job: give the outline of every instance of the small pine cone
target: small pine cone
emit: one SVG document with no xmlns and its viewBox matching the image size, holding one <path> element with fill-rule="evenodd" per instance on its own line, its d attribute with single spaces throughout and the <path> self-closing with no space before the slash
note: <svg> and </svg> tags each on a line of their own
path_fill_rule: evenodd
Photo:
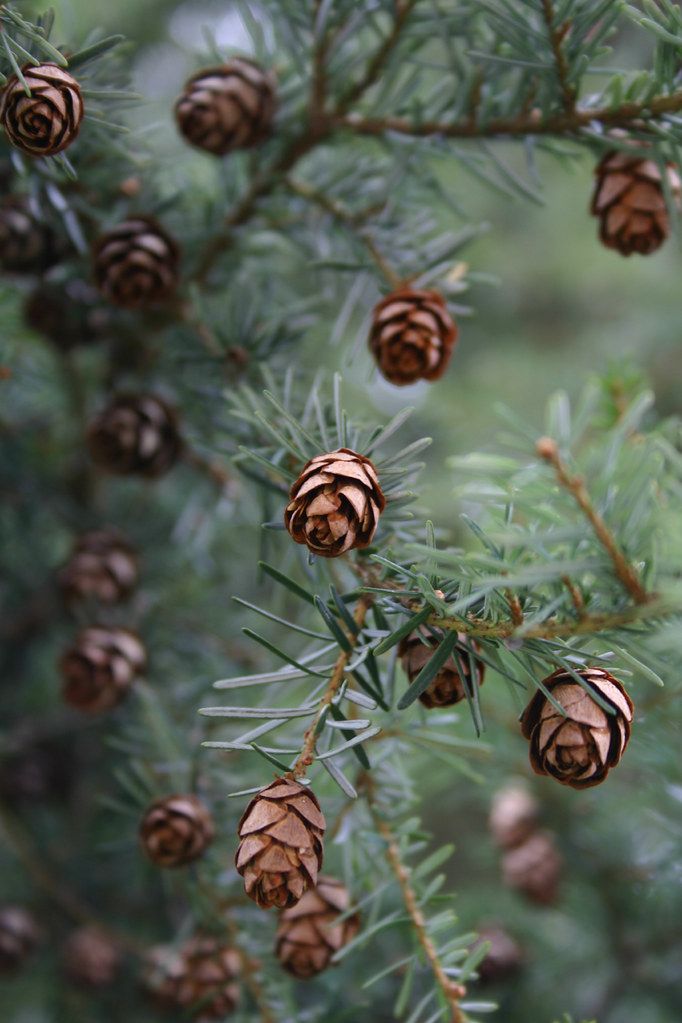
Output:
<svg viewBox="0 0 682 1023">
<path fill-rule="evenodd" d="M 249 803 L 239 825 L 238 832 L 240 841 L 236 856 L 236 868 L 244 878 L 246 893 L 262 908 L 276 907 L 281 909 L 295 905 L 307 890 L 315 886 L 323 858 L 323 839 L 326 823 L 314 793 L 307 787 L 286 778 L 279 778 L 260 791 Z"/>
<path fill-rule="evenodd" d="M 21 967 L 40 940 L 40 930 L 33 916 L 27 911 L 21 907 L 12 905 L 2 905 L 0 909 L 0 974 L 10 973 Z"/>
<path fill-rule="evenodd" d="M 58 249 L 55 237 L 49 226 L 39 221 L 33 214 L 26 199 L 20 196 L 9 196 L 0 203 L 0 267 L 4 272 L 20 274 L 39 274 L 51 266 L 58 260 Z"/>
<path fill-rule="evenodd" d="M 375 308 L 369 340 L 369 346 L 381 373 L 388 381 L 398 386 L 405 386 L 421 380 L 433 381 L 440 378 L 447 368 L 458 334 L 458 328 L 449 313 L 441 295 L 433 291 L 404 288 L 387 296 Z"/>
<path fill-rule="evenodd" d="M 196 935 L 178 949 L 167 947 L 155 947 L 146 954 L 143 982 L 145 988 L 162 1008 L 188 1009 L 191 1018 L 198 1020 L 221 1020 L 235 1010 L 239 1002 L 240 990 L 237 982 L 241 968 L 241 961 L 238 952 L 221 944 L 212 936 Z"/>
<path fill-rule="evenodd" d="M 498 846 L 504 849 L 513 848 L 523 843 L 537 828 L 539 812 L 538 803 L 525 785 L 515 783 L 506 786 L 496 792 L 493 798 L 489 819 L 489 825 L 492 836 Z"/>
<path fill-rule="evenodd" d="M 556 902 L 562 871 L 562 860 L 552 836 L 546 832 L 536 831 L 522 844 L 505 852 L 502 858 L 502 870 L 504 883 L 509 887 L 519 892 L 531 901 L 544 905 L 550 905 Z"/>
<path fill-rule="evenodd" d="M 617 765 L 629 740 L 634 707 L 621 683 L 607 672 L 599 668 L 586 668 L 579 671 L 586 688 L 582 686 L 567 672 L 560 668 L 544 680 L 544 687 L 550 691 L 555 701 L 564 708 L 565 714 L 560 714 L 539 689 L 530 701 L 521 718 L 522 735 L 530 741 L 530 763 L 537 774 L 550 775 L 562 783 L 578 789 L 594 786 L 603 782 L 611 768 Z M 589 693 L 594 692 L 612 708 L 614 713 L 610 714 L 603 710 Z"/>
<path fill-rule="evenodd" d="M 132 593 L 138 581 L 138 560 L 135 551 L 128 541 L 115 530 L 101 529 L 82 534 L 76 541 L 71 556 L 58 574 L 59 585 L 67 600 L 94 598 L 106 604 L 120 603 Z"/>
<path fill-rule="evenodd" d="M 670 226 L 660 167 L 653 160 L 631 155 L 623 151 L 610 151 L 600 161 L 595 171 L 597 179 L 590 211 L 600 219 L 600 239 L 606 247 L 616 249 L 625 257 L 635 253 L 647 255 L 656 251 L 668 237 Z M 678 203 L 682 192 L 682 187 L 677 169 L 669 164 L 666 171 L 670 191 Z"/>
<path fill-rule="evenodd" d="M 205 151 L 221 157 L 234 150 L 253 147 L 269 135 L 275 111 L 274 78 L 253 62 L 238 57 L 222 66 L 201 71 L 189 79 L 174 109 L 179 129 L 188 142 Z"/>
<path fill-rule="evenodd" d="M 87 442 L 92 459 L 102 469 L 112 474 L 123 475 L 135 474 L 151 478 L 159 477 L 169 471 L 179 458 L 182 446 L 176 413 L 164 400 L 150 394 L 116 396 L 95 418 L 88 429 Z"/>
<path fill-rule="evenodd" d="M 360 926 L 359 914 L 355 914 L 338 923 L 336 919 L 350 908 L 350 897 L 346 888 L 337 880 L 331 877 L 319 876 L 316 887 L 307 890 L 296 905 L 284 910 L 281 914 L 277 932 L 276 954 L 283 968 L 300 980 L 311 978 L 327 968 L 334 954 L 355 936 Z"/>
<path fill-rule="evenodd" d="M 12 75 L 3 89 L 0 101 L 0 120 L 12 145 L 26 155 L 40 157 L 54 156 L 69 147 L 77 137 L 84 114 L 84 108 L 80 86 L 70 73 L 53 63 L 46 63 L 37 66 L 27 65 L 22 68 L 22 74 L 31 94 L 27 96 L 24 86 L 16 75 Z"/>
<path fill-rule="evenodd" d="M 94 277 L 96 285 L 107 300 L 120 307 L 132 309 L 166 303 L 172 298 L 178 285 L 180 253 L 177 243 L 154 218 L 143 216 L 134 216 L 116 226 L 98 239 L 93 250 Z"/>
<path fill-rule="evenodd" d="M 143 643 L 136 634 L 126 629 L 94 626 L 81 630 L 72 646 L 63 655 L 60 661 L 60 668 L 63 679 L 63 699 L 77 710 L 91 714 L 97 714 L 110 710 L 123 700 L 137 676 L 143 671 L 146 665 L 146 653 Z"/>
<path fill-rule="evenodd" d="M 192 862 L 200 857 L 213 840 L 215 831 L 213 819 L 205 804 L 194 794 L 178 794 L 156 800 L 145 812 L 140 828 L 140 836 L 143 848 L 150 860 L 159 867 L 172 868 L 183 866 Z"/>
<path fill-rule="evenodd" d="M 462 646 L 458 646 L 458 653 L 465 671 L 465 681 L 462 681 L 459 666 L 453 655 L 448 658 L 436 676 L 419 698 L 420 702 L 429 709 L 453 705 L 466 698 L 466 689 L 471 693 L 471 670 L 466 634 L 458 634 L 458 638 Z M 411 685 L 431 658 L 439 642 L 432 636 L 427 636 L 415 631 L 400 642 L 398 653 L 402 660 L 402 666 Z M 486 666 L 480 660 L 476 660 L 477 685 L 483 685 Z"/>
<path fill-rule="evenodd" d="M 83 281 L 77 279 L 58 285 L 41 285 L 33 290 L 26 298 L 23 309 L 24 320 L 34 331 L 51 341 L 58 349 L 65 351 L 95 343 L 102 338 L 110 322 L 110 311 L 102 306 L 100 297 L 96 290 Z"/>
<path fill-rule="evenodd" d="M 23 746 L 16 752 L 8 751 L 0 761 L 0 796 L 13 806 L 53 800 L 66 800 L 70 796 L 77 773 L 77 761 L 73 743 L 60 737 L 40 739 Z"/>
<path fill-rule="evenodd" d="M 368 458 L 345 447 L 332 452 L 316 456 L 306 464 L 290 492 L 290 502 L 285 511 L 285 525 L 295 542 L 306 545 L 311 552 L 322 557 L 337 557 L 351 550 L 365 548 L 371 543 L 386 503 L 374 466 Z"/>
<path fill-rule="evenodd" d="M 67 940 L 64 951 L 64 969 L 69 978 L 76 984 L 86 987 L 98 988 L 113 984 L 121 962 L 121 952 L 116 943 L 104 932 L 96 926 L 84 926 L 71 933 Z"/>
<path fill-rule="evenodd" d="M 479 939 L 476 943 L 476 947 L 485 942 L 490 942 L 490 949 L 477 968 L 479 980 L 483 984 L 497 983 L 504 981 L 517 974 L 523 965 L 524 957 L 523 950 L 519 943 L 499 924 L 489 924 L 478 928 Z"/>
</svg>

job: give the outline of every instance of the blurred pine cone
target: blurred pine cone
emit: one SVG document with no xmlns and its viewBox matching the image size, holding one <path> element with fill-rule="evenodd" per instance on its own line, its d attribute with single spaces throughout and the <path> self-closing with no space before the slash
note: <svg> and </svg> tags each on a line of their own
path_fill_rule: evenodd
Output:
<svg viewBox="0 0 682 1023">
<path fill-rule="evenodd" d="M 617 765 L 629 740 L 633 715 L 633 704 L 620 682 L 601 668 L 586 668 L 577 671 L 586 685 L 582 686 L 567 672 L 561 668 L 544 680 L 544 686 L 564 710 L 562 715 L 539 689 L 526 708 L 521 719 L 522 735 L 531 741 L 529 753 L 531 765 L 537 774 L 550 775 L 562 783 L 577 789 L 595 786 L 604 780 L 612 767 Z M 614 713 L 607 714 L 591 695 L 592 691 L 613 709 Z"/>
<path fill-rule="evenodd" d="M 146 810 L 140 826 L 140 836 L 143 848 L 151 861 L 159 867 L 172 868 L 183 866 L 192 862 L 200 857 L 213 840 L 215 831 L 213 819 L 207 807 L 198 797 L 192 794 L 179 794 L 158 799 Z"/>
<path fill-rule="evenodd" d="M 124 698 L 137 676 L 146 668 L 146 653 L 143 643 L 135 633 L 125 629 L 94 626 L 83 629 L 78 634 L 73 644 L 61 657 L 60 668 L 63 679 L 63 696 L 65 701 L 78 710 L 90 714 L 97 714 L 110 710 Z"/>
<path fill-rule="evenodd" d="M 98 988 L 110 985 L 115 980 L 121 961 L 121 953 L 117 944 L 97 926 L 82 926 L 70 934 L 65 944 L 63 961 L 66 974 L 76 984 L 86 987 Z"/>
<path fill-rule="evenodd" d="M 94 247 L 93 258 L 95 283 L 104 297 L 114 304 L 131 309 L 168 302 L 173 296 L 178 285 L 180 253 L 177 243 L 153 217 L 135 216 L 114 227 L 99 238 Z"/>
<path fill-rule="evenodd" d="M 284 908 L 295 905 L 306 891 L 315 885 L 323 857 L 323 839 L 326 823 L 318 802 L 311 789 L 286 778 L 279 778 L 260 791 L 249 803 L 239 825 L 238 832 L 240 840 L 235 865 L 244 878 L 246 893 L 262 908 Z"/>
<path fill-rule="evenodd" d="M 39 221 L 31 210 L 27 198 L 22 196 L 15 195 L 6 197 L 0 204 L 0 267 L 5 273 L 28 274 L 39 274 L 53 265 L 59 258 L 58 245 L 52 229 L 46 224 Z"/>
<path fill-rule="evenodd" d="M 27 97 L 24 85 L 15 74 L 11 76 L 4 87 L 0 99 L 0 120 L 11 143 L 26 155 L 43 157 L 56 155 L 71 145 L 78 135 L 84 112 L 83 102 L 79 83 L 67 71 L 52 62 L 35 66 L 28 64 L 22 68 L 23 79 L 31 92 Z"/>
<path fill-rule="evenodd" d="M 449 657 L 426 689 L 419 697 L 420 702 L 429 709 L 453 705 L 466 698 L 467 692 L 472 693 L 470 656 L 466 634 L 458 634 L 458 655 L 465 674 L 464 683 L 461 676 L 460 667 L 453 654 Z M 402 666 L 411 685 L 430 660 L 439 642 L 434 636 L 415 631 L 402 640 L 398 648 L 398 653 L 402 660 Z M 476 681 L 479 686 L 484 683 L 485 665 L 480 660 L 476 660 Z M 473 649 L 477 648 L 476 644 L 472 643 Z"/>
<path fill-rule="evenodd" d="M 69 797 L 77 772 L 77 762 L 74 745 L 69 739 L 48 738 L 36 740 L 14 750 L 6 752 L 0 761 L 0 796 L 11 804 L 32 803 L 54 799 L 63 800 Z"/>
<path fill-rule="evenodd" d="M 660 167 L 654 161 L 619 150 L 608 152 L 597 165 L 595 172 L 597 178 L 590 211 L 600 219 L 600 236 L 602 243 L 626 256 L 636 253 L 647 255 L 656 251 L 668 237 L 670 225 Z M 677 168 L 669 164 L 666 170 L 668 187 L 675 200 L 679 202 L 682 188 Z"/>
<path fill-rule="evenodd" d="M 192 145 L 221 157 L 236 149 L 252 147 L 267 137 L 270 132 L 275 109 L 274 81 L 272 76 L 250 60 L 235 58 L 225 65 L 200 71 L 188 80 L 175 107 L 176 118 L 181 133 Z"/>
<path fill-rule="evenodd" d="M 286 909 L 281 913 L 277 931 L 276 954 L 283 968 L 299 979 L 307 979 L 320 973 L 328 967 L 334 954 L 355 936 L 360 926 L 359 914 L 354 914 L 339 922 L 338 918 L 350 908 L 350 897 L 346 888 L 337 880 L 331 877 L 319 876 L 316 887 L 306 891 L 296 905 Z"/>
<path fill-rule="evenodd" d="M 153 478 L 163 475 L 171 469 L 181 454 L 182 445 L 175 411 L 159 397 L 149 394 L 117 396 L 95 417 L 88 429 L 87 442 L 92 459 L 102 469 L 114 474 L 122 475 L 135 474 Z"/>
<path fill-rule="evenodd" d="M 37 923 L 32 915 L 22 907 L 13 905 L 2 905 L 0 909 L 0 974 L 10 973 L 20 968 L 38 943 L 40 939 L 40 930 Z"/>
<path fill-rule="evenodd" d="M 531 901 L 544 905 L 550 905 L 556 902 L 562 871 L 562 859 L 551 834 L 537 830 L 521 844 L 505 852 L 502 858 L 502 870 L 504 883 L 509 887 L 519 892 Z"/>
<path fill-rule="evenodd" d="M 192 938 L 179 948 L 159 947 L 150 950 L 145 959 L 143 982 L 145 988 L 162 1007 L 188 1010 L 190 1018 L 200 1021 L 222 1019 L 234 1011 L 238 1004 L 240 993 L 238 982 L 241 964 L 239 954 L 212 937 L 199 935 Z"/>
<path fill-rule="evenodd" d="M 386 503 L 374 466 L 368 458 L 345 447 L 332 452 L 316 456 L 306 464 L 290 492 L 290 502 L 285 511 L 285 525 L 293 539 L 300 544 L 305 544 L 311 552 L 323 557 L 337 557 L 348 551 L 367 547 L 374 537 L 380 516 Z"/>
<path fill-rule="evenodd" d="M 457 338 L 458 330 L 441 295 L 435 291 L 419 290 L 405 287 L 387 296 L 375 307 L 369 341 L 369 345 L 382 375 L 394 385 L 403 386 L 422 380 L 433 381 L 441 377 L 447 368 Z"/>
<path fill-rule="evenodd" d="M 521 844 L 537 829 L 539 813 L 538 803 L 525 784 L 513 783 L 498 790 L 494 795 L 489 820 L 490 831 L 497 845 L 504 849 L 512 848 Z"/>
<path fill-rule="evenodd" d="M 102 529 L 88 532 L 77 538 L 71 555 L 58 574 L 59 586 L 67 599 L 94 598 L 106 604 L 120 603 L 130 595 L 138 582 L 138 560 L 135 550 L 123 536 L 113 529 Z"/>
<path fill-rule="evenodd" d="M 475 948 L 484 942 L 490 942 L 490 949 L 477 968 L 480 983 L 498 983 L 506 980 L 518 973 L 523 964 L 524 954 L 521 946 L 500 924 L 488 924 L 478 928 L 478 939 Z"/>
<path fill-rule="evenodd" d="M 42 283 L 27 296 L 23 309 L 25 322 L 35 331 L 48 339 L 60 350 L 68 351 L 76 347 L 85 346 L 98 342 L 104 335 L 110 323 L 109 310 L 98 304 L 101 300 L 96 290 L 82 280 L 74 279 L 59 285 Z"/>
</svg>

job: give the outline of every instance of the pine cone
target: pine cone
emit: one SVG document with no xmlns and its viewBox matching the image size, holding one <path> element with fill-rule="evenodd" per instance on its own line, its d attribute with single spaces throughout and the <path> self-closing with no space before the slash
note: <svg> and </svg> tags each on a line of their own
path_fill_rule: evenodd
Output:
<svg viewBox="0 0 682 1023">
<path fill-rule="evenodd" d="M 177 243 L 154 218 L 135 215 L 107 232 L 96 242 L 93 252 L 94 277 L 96 285 L 107 300 L 121 307 L 133 309 L 168 302 L 173 296 L 178 285 L 180 253 Z"/>
<path fill-rule="evenodd" d="M 102 338 L 110 322 L 109 310 L 98 304 L 101 300 L 95 289 L 81 280 L 75 279 L 59 285 L 46 285 L 42 283 L 27 296 L 23 309 L 24 321 L 35 331 L 50 340 L 58 349 L 65 351 L 95 343 Z"/>
<path fill-rule="evenodd" d="M 150 394 L 116 396 L 95 418 L 90 425 L 87 437 L 88 446 L 93 461 L 102 469 L 113 474 L 121 475 L 136 474 L 151 478 L 161 476 L 171 469 L 180 456 L 182 446 L 176 413 L 164 400 Z"/>
<path fill-rule="evenodd" d="M 381 373 L 387 380 L 398 386 L 410 385 L 420 380 L 433 381 L 440 378 L 447 368 L 458 334 L 457 326 L 450 316 L 442 296 L 435 291 L 417 290 L 406 287 L 387 296 L 376 306 L 368 344 Z"/>
<path fill-rule="evenodd" d="M 238 830 L 240 841 L 236 857 L 237 870 L 244 877 L 246 893 L 262 908 L 285 908 L 295 905 L 306 891 L 315 885 L 323 857 L 323 839 L 326 823 L 314 793 L 307 787 L 286 778 L 279 778 L 263 789 L 251 800 L 240 822 Z"/>
<path fill-rule="evenodd" d="M 562 870 L 562 860 L 552 836 L 546 832 L 536 831 L 522 844 L 505 852 L 502 858 L 502 870 L 504 883 L 509 887 L 518 891 L 531 901 L 545 905 L 553 904 L 557 899 Z"/>
<path fill-rule="evenodd" d="M 31 804 L 43 801 L 68 799 L 77 773 L 77 762 L 73 743 L 61 737 L 42 738 L 27 744 L 17 743 L 19 747 L 16 751 L 7 751 L 0 762 L 0 796 L 12 805 Z"/>
<path fill-rule="evenodd" d="M 420 702 L 429 709 L 453 705 L 466 698 L 466 690 L 471 694 L 471 675 L 469 653 L 466 634 L 458 634 L 458 638 L 462 646 L 458 646 L 458 653 L 465 671 L 466 689 L 460 674 L 459 666 L 453 654 L 448 658 L 436 676 L 419 698 Z M 415 631 L 402 640 L 398 648 L 398 653 L 402 660 L 402 666 L 411 685 L 432 657 L 438 641 L 435 637 Z M 480 660 L 476 660 L 477 685 L 483 685 L 486 666 Z M 477 645 L 473 643 L 474 650 Z"/>
<path fill-rule="evenodd" d="M 104 529 L 91 531 L 80 536 L 76 541 L 71 556 L 58 574 L 58 582 L 67 600 L 94 598 L 106 604 L 118 603 L 126 599 L 134 589 L 138 581 L 138 559 L 133 547 L 115 530 Z"/>
<path fill-rule="evenodd" d="M 283 968 L 300 980 L 315 976 L 327 968 L 334 954 L 355 936 L 360 926 L 359 914 L 355 914 L 338 923 L 336 919 L 350 908 L 350 895 L 342 883 L 331 877 L 319 876 L 316 887 L 306 891 L 296 905 L 284 910 L 281 914 L 277 932 L 276 953 Z"/>
<path fill-rule="evenodd" d="M 121 961 L 120 949 L 105 932 L 96 926 L 84 926 L 71 933 L 67 940 L 64 951 L 64 970 L 75 984 L 95 988 L 107 986 L 115 980 Z"/>
<path fill-rule="evenodd" d="M 143 644 L 137 634 L 125 629 L 94 626 L 83 629 L 79 632 L 73 645 L 61 658 L 60 667 L 63 679 L 63 697 L 68 704 L 85 713 L 96 714 L 110 710 L 123 700 L 137 675 L 143 671 L 146 665 L 146 652 Z"/>
<path fill-rule="evenodd" d="M 12 905 L 2 905 L 0 909 L 0 974 L 10 973 L 22 966 L 24 962 L 38 943 L 40 936 L 40 930 L 33 916 L 27 911 L 21 907 Z"/>
<path fill-rule="evenodd" d="M 55 237 L 49 226 L 38 221 L 33 214 L 25 197 L 19 196 L 9 196 L 0 203 L 0 266 L 4 272 L 20 274 L 38 274 L 52 266 L 57 260 L 59 255 Z"/>
<path fill-rule="evenodd" d="M 269 135 L 275 110 L 274 78 L 250 60 L 236 58 L 222 66 L 201 71 L 189 79 L 175 107 L 176 118 L 181 133 L 193 146 L 222 157 L 233 150 L 254 146 Z"/>
<path fill-rule="evenodd" d="M 213 840 L 215 832 L 213 818 L 205 805 L 197 796 L 190 794 L 178 794 L 156 800 L 145 812 L 140 828 L 140 837 L 144 850 L 152 862 L 162 868 L 174 868 L 189 864 L 200 857 Z"/>
<path fill-rule="evenodd" d="M 522 966 L 524 958 L 523 949 L 515 939 L 499 924 L 488 924 L 477 929 L 479 937 L 474 948 L 485 942 L 490 942 L 490 949 L 477 968 L 480 983 L 497 983 L 507 980 L 518 972 Z"/>
<path fill-rule="evenodd" d="M 616 249 L 625 257 L 635 253 L 647 255 L 656 251 L 668 237 L 670 226 L 660 168 L 653 160 L 631 155 L 623 151 L 610 151 L 600 161 L 595 171 L 597 179 L 590 211 L 600 219 L 600 239 L 606 247 Z M 675 199 L 679 201 L 682 191 L 679 173 L 673 165 L 668 165 L 666 173 L 670 190 Z"/>
<path fill-rule="evenodd" d="M 588 668 L 578 671 L 586 686 L 586 690 L 568 673 L 560 668 L 543 682 L 566 715 L 560 714 L 539 689 L 526 708 L 521 719 L 522 734 L 530 741 L 530 763 L 536 773 L 550 775 L 562 783 L 577 789 L 594 786 L 602 782 L 611 768 L 617 765 L 629 740 L 634 706 L 618 680 L 601 668 Z M 608 715 L 589 694 L 591 690 L 613 708 L 614 713 Z"/>
<path fill-rule="evenodd" d="M 337 557 L 348 551 L 368 547 L 374 537 L 380 515 L 386 503 L 374 466 L 368 458 L 346 448 L 342 448 L 332 452 L 316 456 L 308 462 L 290 492 L 291 500 L 285 511 L 285 525 L 295 542 L 306 545 L 313 553 L 323 557 Z"/>
<path fill-rule="evenodd" d="M 32 95 L 27 96 L 24 86 L 15 74 L 11 76 L 4 87 L 0 101 L 0 120 L 11 143 L 26 155 L 39 157 L 54 156 L 69 147 L 78 135 L 84 111 L 80 85 L 68 72 L 53 63 L 46 63 L 38 66 L 26 65 L 22 68 L 22 75 Z"/>
<path fill-rule="evenodd" d="M 525 785 L 515 783 L 504 787 L 494 794 L 489 820 L 490 831 L 497 845 L 504 849 L 513 848 L 523 843 L 537 828 L 539 812 L 538 803 Z"/>
<path fill-rule="evenodd" d="M 189 1009 L 192 1018 L 200 1020 L 222 1019 L 234 1011 L 238 1005 L 240 992 L 237 981 L 241 966 L 240 955 L 234 950 L 221 944 L 213 937 L 200 935 L 192 938 L 179 949 L 164 947 L 153 948 L 147 955 L 143 983 L 161 1007 Z"/>
</svg>

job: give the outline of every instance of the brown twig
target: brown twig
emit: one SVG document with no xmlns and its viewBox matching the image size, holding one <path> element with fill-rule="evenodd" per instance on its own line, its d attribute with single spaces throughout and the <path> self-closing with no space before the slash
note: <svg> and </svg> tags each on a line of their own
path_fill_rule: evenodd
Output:
<svg viewBox="0 0 682 1023">
<path fill-rule="evenodd" d="M 566 575 L 561 577 L 561 580 L 570 593 L 573 604 L 578 615 L 582 619 L 585 615 L 585 603 L 583 595 L 578 586 L 571 580 L 569 576 Z"/>
<path fill-rule="evenodd" d="M 410 14 L 418 0 L 396 0 L 394 21 L 390 31 L 368 64 L 363 76 L 343 94 L 337 103 L 336 110 L 338 116 L 343 115 L 355 103 L 375 84 L 384 68 L 400 37 Z"/>
<path fill-rule="evenodd" d="M 552 0 L 542 0 L 544 18 L 546 23 L 557 72 L 557 76 L 564 104 L 564 108 L 567 113 L 572 113 L 575 108 L 576 93 L 574 87 L 570 85 L 569 80 L 570 68 L 563 47 L 563 42 L 570 27 L 570 22 L 565 22 L 559 26 L 555 26 L 555 12 Z"/>
</svg>

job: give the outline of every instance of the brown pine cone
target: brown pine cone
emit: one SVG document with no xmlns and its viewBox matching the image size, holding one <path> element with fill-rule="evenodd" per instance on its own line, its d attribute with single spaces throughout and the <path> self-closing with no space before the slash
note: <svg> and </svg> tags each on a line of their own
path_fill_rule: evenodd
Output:
<svg viewBox="0 0 682 1023">
<path fill-rule="evenodd" d="M 332 452 L 316 456 L 305 465 L 299 477 L 290 490 L 290 502 L 285 511 L 285 525 L 295 542 L 306 545 L 311 552 L 322 557 L 337 557 L 351 550 L 365 548 L 371 543 L 386 503 L 374 466 L 368 458 L 347 448 L 342 448 Z"/>
<path fill-rule="evenodd" d="M 441 377 L 447 368 L 458 334 L 458 328 L 449 313 L 441 295 L 434 291 L 413 289 L 405 287 L 387 296 L 375 307 L 369 341 L 369 346 L 381 373 L 387 380 L 398 386 L 405 386 L 421 380 L 433 381 Z"/>
<path fill-rule="evenodd" d="M 319 876 L 316 887 L 306 891 L 296 905 L 284 910 L 281 914 L 278 926 L 276 942 L 276 954 L 283 968 L 300 980 L 311 978 L 327 968 L 334 954 L 357 934 L 360 924 L 359 914 L 354 914 L 337 923 L 337 918 L 348 910 L 350 905 L 349 893 L 342 883 L 331 877 Z"/>
<path fill-rule="evenodd" d="M 68 799 L 78 772 L 78 765 L 73 742 L 62 737 L 47 737 L 23 743 L 20 732 L 16 750 L 6 749 L 0 761 L 0 796 L 12 805 L 31 804 L 44 801 Z"/>
<path fill-rule="evenodd" d="M 419 697 L 420 702 L 429 709 L 453 705 L 466 698 L 466 691 L 455 656 L 451 655 L 423 693 Z M 410 683 L 414 681 L 431 658 L 439 642 L 435 637 L 415 631 L 402 640 L 398 648 L 398 653 L 402 660 L 402 667 Z M 471 673 L 466 634 L 458 634 L 458 638 L 462 646 L 458 646 L 458 653 L 464 667 L 466 687 L 471 694 Z M 480 687 L 484 682 L 485 664 L 477 659 L 476 663 L 477 683 Z M 478 647 L 474 642 L 473 647 Z"/>
<path fill-rule="evenodd" d="M 239 825 L 238 832 L 240 841 L 236 856 L 236 868 L 244 878 L 246 893 L 262 908 L 277 907 L 281 909 L 295 905 L 308 889 L 315 886 L 323 858 L 323 837 L 327 824 L 312 789 L 287 778 L 279 778 L 260 791 L 249 803 Z"/>
<path fill-rule="evenodd" d="M 145 987 L 154 997 L 161 1007 L 188 1009 L 192 1018 L 198 1020 L 222 1019 L 234 1011 L 239 1003 L 240 990 L 237 981 L 242 968 L 239 952 L 220 944 L 214 937 L 199 935 L 193 937 L 178 949 L 159 947 L 150 950 L 146 957 L 143 981 Z"/>
<path fill-rule="evenodd" d="M 506 851 L 502 858 L 502 870 L 504 883 L 509 887 L 519 892 L 531 901 L 545 905 L 554 904 L 557 899 L 562 870 L 562 860 L 552 835 L 541 831 L 536 831 L 522 844 Z"/>
<path fill-rule="evenodd" d="M 126 629 L 94 626 L 83 629 L 78 634 L 73 645 L 61 657 L 60 668 L 63 679 L 63 699 L 77 710 L 91 714 L 97 714 L 110 710 L 123 700 L 137 676 L 146 668 L 146 653 L 143 643 L 136 634 Z"/>
<path fill-rule="evenodd" d="M 0 267 L 4 272 L 20 274 L 38 274 L 52 266 L 58 259 L 58 247 L 54 234 L 48 225 L 40 222 L 33 214 L 25 197 L 19 196 L 9 196 L 0 203 Z"/>
<path fill-rule="evenodd" d="M 166 303 L 172 298 L 178 285 L 180 253 L 177 243 L 154 218 L 145 216 L 133 216 L 104 234 L 94 245 L 93 262 L 95 283 L 104 297 L 118 306 L 131 309 Z"/>
<path fill-rule="evenodd" d="M 212 815 L 202 801 L 194 794 L 178 794 L 156 800 L 145 812 L 140 828 L 140 836 L 143 848 L 150 860 L 159 867 L 172 868 L 183 866 L 192 862 L 200 857 L 213 840 L 215 831 Z"/>
<path fill-rule="evenodd" d="M 40 930 L 33 916 L 27 911 L 21 907 L 13 905 L 2 905 L 0 909 L 0 974 L 10 973 L 21 967 L 40 940 Z"/>
<path fill-rule="evenodd" d="M 110 311 L 102 306 L 98 292 L 83 281 L 76 279 L 59 285 L 47 285 L 43 283 L 29 294 L 24 302 L 23 313 L 25 321 L 33 330 L 50 340 L 59 350 L 68 351 L 76 347 L 90 345 L 101 339 L 110 323 Z"/>
<path fill-rule="evenodd" d="M 490 942 L 490 949 L 477 968 L 480 983 L 497 983 L 507 980 L 518 972 L 523 965 L 524 957 L 523 950 L 519 943 L 499 924 L 489 924 L 478 928 L 478 940 L 474 948 L 485 942 Z"/>
<path fill-rule="evenodd" d="M 539 813 L 538 803 L 526 786 L 518 783 L 513 783 L 505 786 L 496 792 L 493 798 L 489 819 L 489 825 L 492 836 L 498 846 L 504 849 L 512 848 L 521 844 L 537 829 Z"/>
<path fill-rule="evenodd" d="M 69 147 L 78 135 L 84 112 L 81 90 L 77 81 L 64 69 L 53 63 L 47 63 L 36 66 L 26 64 L 22 69 L 22 74 L 31 94 L 27 96 L 24 86 L 15 74 L 7 81 L 0 98 L 0 119 L 10 142 L 24 154 L 39 157 L 54 156 Z"/>
<path fill-rule="evenodd" d="M 237 149 L 253 147 L 269 135 L 275 111 L 274 78 L 253 62 L 242 58 L 235 58 L 222 66 L 200 71 L 188 80 L 175 108 L 176 119 L 181 133 L 191 144 L 205 151 L 221 156 Z"/>
<path fill-rule="evenodd" d="M 83 926 L 75 931 L 68 937 L 64 950 L 64 969 L 68 976 L 75 984 L 95 988 L 110 985 L 115 980 L 121 961 L 121 952 L 116 943 L 104 932 L 96 926 Z"/>
<path fill-rule="evenodd" d="M 660 167 L 653 160 L 615 150 L 607 153 L 597 165 L 595 172 L 597 178 L 590 211 L 600 219 L 600 239 L 607 248 L 617 249 L 624 257 L 636 253 L 647 255 L 656 251 L 668 237 L 670 226 Z M 680 178 L 676 166 L 668 165 L 666 172 L 671 193 L 678 202 L 682 193 Z"/>
<path fill-rule="evenodd" d="M 601 668 L 585 668 L 578 672 L 586 684 L 587 691 L 566 671 L 559 669 L 545 679 L 544 684 L 559 705 L 564 708 L 565 715 L 560 714 L 539 689 L 521 716 L 522 735 L 530 741 L 530 763 L 537 774 L 550 775 L 562 783 L 577 789 L 589 787 L 602 783 L 611 768 L 617 765 L 629 740 L 634 707 L 620 682 Z M 615 712 L 606 714 L 588 692 L 596 692 Z"/>
<path fill-rule="evenodd" d="M 176 412 L 158 396 L 148 394 L 116 396 L 95 418 L 88 428 L 87 441 L 91 457 L 100 468 L 110 473 L 120 475 L 136 474 L 151 478 L 161 476 L 170 470 L 179 458 L 182 447 Z"/>
<path fill-rule="evenodd" d="M 138 559 L 134 549 L 123 536 L 113 529 L 102 529 L 88 532 L 77 538 L 71 556 L 58 574 L 58 584 L 68 600 L 94 598 L 106 604 L 118 603 L 126 599 L 138 583 Z"/>
</svg>

